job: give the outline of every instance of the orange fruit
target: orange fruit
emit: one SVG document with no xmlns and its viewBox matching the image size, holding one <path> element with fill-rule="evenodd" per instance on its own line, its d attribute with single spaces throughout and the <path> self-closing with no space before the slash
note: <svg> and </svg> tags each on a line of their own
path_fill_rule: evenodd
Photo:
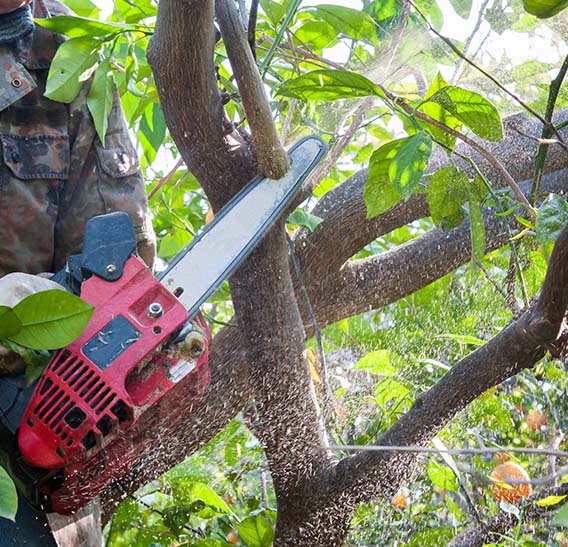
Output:
<svg viewBox="0 0 568 547">
<path fill-rule="evenodd" d="M 239 539 L 235 531 L 232 531 L 227 534 L 226 539 L 227 542 L 233 545 L 237 545 L 239 543 Z"/>
<path fill-rule="evenodd" d="M 547 417 L 544 413 L 540 411 L 535 409 L 531 409 L 527 414 L 526 419 L 526 423 L 529 429 L 536 432 L 540 432 L 542 428 L 547 425 L 548 421 Z"/>
<path fill-rule="evenodd" d="M 495 467 L 489 476 L 493 481 L 490 487 L 494 498 L 497 503 L 504 501 L 513 504 L 517 502 L 522 498 L 527 497 L 532 493 L 532 489 L 529 476 L 525 469 L 518 464 L 510 461 L 508 461 Z"/>
<path fill-rule="evenodd" d="M 392 500 L 392 505 L 396 508 L 400 510 L 404 510 L 406 509 L 408 505 L 408 501 L 406 496 L 403 492 L 399 490 L 393 497 Z"/>
<path fill-rule="evenodd" d="M 212 208 L 209 208 L 206 214 L 205 219 L 205 224 L 207 225 L 214 221 L 214 216 L 215 216 L 213 211 Z"/>
<path fill-rule="evenodd" d="M 497 461 L 502 463 L 505 462 L 509 461 L 511 458 L 506 452 L 498 452 L 494 454 L 494 459 Z"/>
</svg>

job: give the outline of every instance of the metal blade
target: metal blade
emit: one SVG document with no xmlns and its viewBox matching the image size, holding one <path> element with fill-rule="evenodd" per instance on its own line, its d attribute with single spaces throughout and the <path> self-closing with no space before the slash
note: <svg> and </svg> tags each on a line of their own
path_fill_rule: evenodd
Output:
<svg viewBox="0 0 568 547">
<path fill-rule="evenodd" d="M 292 165 L 288 173 L 282 178 L 277 180 L 259 177 L 254 179 L 229 202 L 219 213 L 212 224 L 196 237 L 188 247 L 169 264 L 168 268 L 158 276 L 163 284 L 173 292 L 178 287 L 183 288 L 183 292 L 179 298 L 188 310 L 190 318 L 196 313 L 201 305 L 241 263 L 292 200 L 308 174 L 317 164 L 325 153 L 325 144 L 317 137 L 309 137 L 300 141 L 289 150 Z"/>
</svg>

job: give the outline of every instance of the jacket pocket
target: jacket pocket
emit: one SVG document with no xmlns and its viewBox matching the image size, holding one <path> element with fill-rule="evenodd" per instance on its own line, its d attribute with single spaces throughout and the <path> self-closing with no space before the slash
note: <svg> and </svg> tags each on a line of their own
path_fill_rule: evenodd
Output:
<svg viewBox="0 0 568 547">
<path fill-rule="evenodd" d="M 3 154 L 3 163 L 15 178 L 22 180 L 45 179 L 56 179 L 63 180 L 68 178 L 70 157 L 69 136 L 38 135 L 30 136 L 19 136 L 8 134 L 1 134 L 0 138 Z"/>
<path fill-rule="evenodd" d="M 0 207 L 2 218 L 0 225 L 0 275 L 12 271 L 22 271 L 32 273 L 51 270 L 54 250 L 54 231 L 58 213 L 60 194 L 69 172 L 69 140 L 67 136 L 38 135 L 24 137 L 6 133 L 0 133 L 0 144 L 2 149 L 0 159 Z"/>
</svg>

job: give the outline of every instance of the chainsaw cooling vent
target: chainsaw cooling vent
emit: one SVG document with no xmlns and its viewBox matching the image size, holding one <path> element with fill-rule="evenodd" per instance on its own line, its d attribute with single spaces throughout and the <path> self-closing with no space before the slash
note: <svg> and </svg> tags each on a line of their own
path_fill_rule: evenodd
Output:
<svg viewBox="0 0 568 547">
<path fill-rule="evenodd" d="M 58 439 L 56 452 L 60 458 L 65 459 L 67 450 L 80 442 L 87 451 L 98 445 L 98 441 L 113 431 L 117 425 L 128 419 L 127 407 L 114 391 L 100 376 L 94 366 L 79 355 L 65 349 L 54 356 L 38 388 L 39 397 L 27 418 L 26 424 L 33 429 L 39 423 L 50 430 L 52 435 Z"/>
</svg>

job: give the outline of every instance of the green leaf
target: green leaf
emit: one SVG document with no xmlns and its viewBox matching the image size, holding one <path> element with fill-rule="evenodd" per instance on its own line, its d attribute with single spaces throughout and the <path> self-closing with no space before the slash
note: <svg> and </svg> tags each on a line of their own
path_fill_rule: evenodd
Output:
<svg viewBox="0 0 568 547">
<path fill-rule="evenodd" d="M 568 0 L 523 0 L 523 6 L 528 13 L 542 19 L 551 17 L 557 14 L 563 10 L 568 6 Z"/>
<path fill-rule="evenodd" d="M 192 234 L 186 230 L 174 228 L 171 232 L 164 236 L 161 241 L 159 246 L 158 255 L 162 258 L 168 259 L 175 255 L 191 242 L 193 238 Z"/>
<path fill-rule="evenodd" d="M 237 531 L 243 543 L 249 547 L 269 547 L 273 544 L 274 534 L 272 524 L 261 514 L 250 516 L 244 519 L 241 523 L 237 525 Z"/>
<path fill-rule="evenodd" d="M 27 364 L 25 371 L 26 386 L 31 386 L 35 381 L 39 379 L 46 367 L 49 361 L 49 356 L 39 355 L 36 363 Z"/>
<path fill-rule="evenodd" d="M 372 18 L 366 13 L 360 10 L 337 5 L 319 4 L 316 9 L 317 14 L 325 21 L 335 28 L 339 32 L 350 38 L 357 40 L 362 40 L 372 44 L 378 44 L 376 33 L 376 26 Z"/>
<path fill-rule="evenodd" d="M 273 24 L 274 26 L 278 26 L 280 22 L 286 14 L 286 7 L 272 0 L 260 0 L 260 4 L 263 10 Z"/>
<path fill-rule="evenodd" d="M 14 335 L 22 329 L 22 325 L 18 317 L 13 310 L 13 309 L 7 306 L 0 306 L 0 338 L 6 338 Z"/>
<path fill-rule="evenodd" d="M 191 505 L 198 500 L 204 502 L 206 506 L 212 509 L 217 513 L 223 514 L 232 514 L 232 511 L 222 498 L 215 493 L 209 486 L 203 483 L 190 481 L 182 479 L 177 479 L 172 481 L 173 493 L 176 502 L 181 505 Z M 201 514 L 202 510 L 197 512 Z"/>
<path fill-rule="evenodd" d="M 449 112 L 436 103 L 427 101 L 422 101 L 415 104 L 415 108 L 437 121 L 448 127 L 457 131 L 461 131 L 462 127 L 462 123 Z M 430 133 L 435 141 L 446 147 L 449 151 L 453 150 L 456 141 L 456 137 L 428 122 L 421 121 L 423 128 Z M 439 90 L 448 86 L 442 75 L 438 72 L 426 93 L 425 98 L 427 99 L 433 95 Z"/>
<path fill-rule="evenodd" d="M 108 124 L 108 120 L 111 113 L 114 102 L 114 80 L 111 67 L 111 62 L 110 58 L 105 58 L 100 64 L 95 72 L 92 84 L 87 95 L 87 105 L 93 119 L 98 136 L 104 146 Z"/>
<path fill-rule="evenodd" d="M 408 388 L 392 378 L 387 378 L 387 379 L 376 383 L 374 391 L 376 405 L 384 410 L 392 408 L 395 402 L 398 403 L 409 397 L 410 391 Z"/>
<path fill-rule="evenodd" d="M 558 504 L 562 501 L 568 496 L 566 495 L 551 495 L 543 498 L 535 502 L 537 506 L 544 507 L 555 505 Z"/>
<path fill-rule="evenodd" d="M 469 181 L 467 175 L 452 166 L 441 168 L 430 177 L 427 195 L 427 200 L 432 220 L 436 226 L 440 226 L 443 219 L 451 218 L 459 212 L 468 198 L 468 189 Z"/>
<path fill-rule="evenodd" d="M 13 521 L 15 521 L 15 518 L 18 506 L 18 500 L 15 486 L 12 480 L 4 468 L 0 466 L 0 517 Z"/>
<path fill-rule="evenodd" d="M 276 95 L 291 97 L 307 101 L 331 101 L 341 99 L 370 96 L 374 95 L 384 97 L 383 93 L 377 85 L 362 75 L 348 71 L 327 69 L 311 71 L 297 78 L 289 80 L 277 88 Z"/>
<path fill-rule="evenodd" d="M 459 487 L 457 480 L 452 470 L 448 467 L 438 464 L 434 460 L 430 460 L 428 464 L 427 471 L 428 476 L 434 485 L 441 489 L 445 490 L 458 491 Z"/>
<path fill-rule="evenodd" d="M 113 36 L 120 32 L 139 30 L 140 27 L 122 24 L 118 23 L 102 22 L 98 20 L 85 17 L 69 15 L 61 15 L 45 19 L 34 19 L 37 24 L 56 33 L 67 35 L 72 38 L 91 37 L 99 37 L 104 38 Z"/>
<path fill-rule="evenodd" d="M 164 116 L 161 107 L 160 103 L 153 103 L 150 109 L 146 110 L 141 120 L 140 125 L 141 136 L 145 138 L 152 148 L 153 152 L 149 158 L 150 163 L 154 161 L 156 153 L 164 142 L 166 134 L 166 125 Z M 141 142 L 144 144 L 144 139 L 141 138 Z M 147 151 L 145 150 L 146 154 L 148 155 Z M 150 110 L 151 112 L 151 119 L 150 116 Z"/>
<path fill-rule="evenodd" d="M 450 0 L 452 6 L 458 15 L 464 19 L 468 19 L 470 15 L 472 6 L 472 0 Z"/>
<path fill-rule="evenodd" d="M 77 338 L 85 328 L 92 314 L 94 308 L 78 297 L 64 291 L 55 289 L 44 291 L 30 295 L 17 304 L 13 309 L 22 324 L 22 329 L 16 334 L 9 337 L 11 341 L 29 348 L 41 350 L 49 350 L 64 347 Z"/>
<path fill-rule="evenodd" d="M 49 72 L 46 87 L 45 96 L 55 101 L 70 103 L 76 98 L 86 81 L 90 78 L 98 63 L 99 53 L 102 43 L 91 37 L 69 39 L 60 45 L 52 62 Z"/>
<path fill-rule="evenodd" d="M 447 86 L 439 90 L 426 100 L 438 104 L 444 109 L 461 122 L 473 132 L 483 138 L 494 141 L 500 141 L 503 137 L 503 129 L 500 115 L 495 106 L 482 96 L 474 92 L 455 86 Z"/>
<path fill-rule="evenodd" d="M 63 0 L 63 3 L 68 7 L 75 13 L 80 16 L 85 17 L 91 17 L 97 15 L 101 10 L 90 0 Z"/>
<path fill-rule="evenodd" d="M 185 543 L 178 546 L 179 547 L 232 547 L 232 544 L 225 541 L 213 539 L 199 539 L 189 543 Z"/>
<path fill-rule="evenodd" d="M 421 180 L 424 170 L 428 163 L 432 149 L 432 141 L 429 135 L 425 131 L 421 131 L 409 137 L 397 151 L 389 166 L 389 178 L 402 195 L 406 197 L 410 196 L 414 191 Z"/>
<path fill-rule="evenodd" d="M 309 229 L 310 231 L 314 231 L 321 223 L 323 219 L 304 210 L 300 208 L 298 208 L 289 216 L 287 222 L 292 225 L 299 226 Z"/>
<path fill-rule="evenodd" d="M 471 197 L 469 203 L 470 225 L 470 230 L 472 251 L 473 255 L 478 261 L 482 260 L 485 254 L 486 239 L 485 238 L 485 226 L 480 201 Z"/>
<path fill-rule="evenodd" d="M 406 140 L 405 138 L 391 141 L 380 147 L 372 154 L 369 164 L 369 169 L 364 191 L 364 197 L 367 210 L 367 218 L 370 219 L 384 212 L 400 201 L 404 197 L 392 182 L 389 177 L 389 171 L 390 163 Z"/>
<path fill-rule="evenodd" d="M 551 524 L 555 526 L 568 527 L 568 502 L 559 509 L 551 520 Z"/>
<path fill-rule="evenodd" d="M 446 544 L 454 536 L 454 532 L 452 528 L 426 528 L 428 529 L 421 530 L 415 533 L 410 540 L 410 541 L 405 544 L 405 547 L 438 547 Z"/>
<path fill-rule="evenodd" d="M 439 32 L 441 31 L 444 24 L 444 18 L 443 13 L 439 6 L 437 2 L 432 2 L 430 5 L 429 14 L 429 18 L 431 23 L 435 30 Z"/>
<path fill-rule="evenodd" d="M 325 22 L 321 21 L 308 21 L 298 28 L 295 34 L 299 40 L 315 49 L 322 49 L 328 46 L 337 39 L 337 31 L 332 26 Z"/>
<path fill-rule="evenodd" d="M 568 205 L 564 199 L 558 195 L 554 194 L 550 194 L 541 205 L 537 213 L 536 228 L 536 237 L 546 261 L 550 260 L 555 241 L 568 220 Z"/>
<path fill-rule="evenodd" d="M 353 367 L 356 370 L 363 370 L 381 376 L 388 377 L 395 376 L 397 371 L 391 363 L 392 359 L 390 350 L 382 349 L 370 353 L 361 358 Z"/>
</svg>

